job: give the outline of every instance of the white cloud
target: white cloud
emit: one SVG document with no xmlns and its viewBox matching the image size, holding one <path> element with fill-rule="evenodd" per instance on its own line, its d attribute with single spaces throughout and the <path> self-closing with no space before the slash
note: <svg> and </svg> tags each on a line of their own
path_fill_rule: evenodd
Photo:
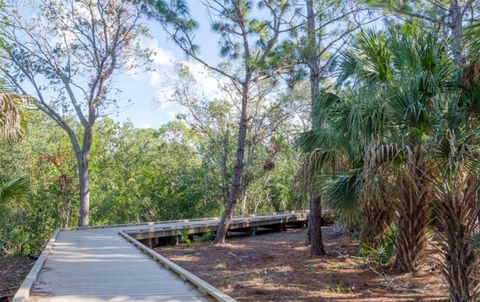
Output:
<svg viewBox="0 0 480 302">
<path fill-rule="evenodd" d="M 144 123 L 137 125 L 137 128 L 147 129 L 152 128 L 154 128 L 152 124 L 148 123 Z"/>
<path fill-rule="evenodd" d="M 150 40 L 147 46 L 153 53 L 153 63 L 157 65 L 173 67 L 176 60 L 172 53 L 169 51 L 159 47 L 158 42 L 156 38 Z"/>
<path fill-rule="evenodd" d="M 166 109 L 170 107 L 171 107 L 171 102 L 169 101 L 161 101 L 159 102 L 160 104 L 160 108 L 162 109 Z"/>
<path fill-rule="evenodd" d="M 156 38 L 142 41 L 143 46 L 148 48 L 153 52 L 151 70 L 145 73 L 140 73 L 139 78 L 146 82 L 155 89 L 154 100 L 162 109 L 170 108 L 171 102 L 175 91 L 174 89 L 175 81 L 178 80 L 177 67 L 178 64 L 183 64 L 188 67 L 190 72 L 196 81 L 195 88 L 196 92 L 208 99 L 222 97 L 226 97 L 226 93 L 221 89 L 219 81 L 226 81 L 210 71 L 201 63 L 194 61 L 178 60 L 174 57 L 173 53 L 159 46 L 158 40 Z M 165 113 L 172 120 L 179 111 Z"/>
<path fill-rule="evenodd" d="M 161 81 L 162 77 L 159 71 L 156 70 L 153 70 L 149 71 L 150 78 L 149 76 L 149 82 L 150 86 L 157 86 Z"/>
<path fill-rule="evenodd" d="M 170 111 L 166 113 L 167 117 L 171 120 L 175 119 L 175 118 L 178 113 L 179 112 Z"/>
<path fill-rule="evenodd" d="M 171 102 L 170 102 L 173 97 L 174 91 L 175 93 L 173 86 L 165 85 L 164 86 L 158 89 L 155 93 L 155 101 L 159 103 L 160 104 L 160 108 L 166 108 L 170 106 Z"/>
<path fill-rule="evenodd" d="M 187 61 L 182 63 L 187 65 L 191 73 L 197 81 L 197 84 L 201 90 L 202 93 L 207 96 L 214 97 L 219 96 L 222 92 L 219 86 L 219 82 L 209 71 L 204 65 L 198 62 L 193 62 Z"/>
<path fill-rule="evenodd" d="M 156 48 L 155 51 L 153 59 L 154 63 L 159 65 L 168 66 L 173 66 L 175 61 L 175 59 L 172 54 L 168 51 L 164 50 L 160 48 Z"/>
</svg>

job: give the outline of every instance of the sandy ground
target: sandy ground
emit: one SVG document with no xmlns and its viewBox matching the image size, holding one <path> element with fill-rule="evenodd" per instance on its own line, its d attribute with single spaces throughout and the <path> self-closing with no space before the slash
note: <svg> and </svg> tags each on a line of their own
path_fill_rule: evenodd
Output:
<svg viewBox="0 0 480 302">
<path fill-rule="evenodd" d="M 348 235 L 333 232 L 330 227 L 324 227 L 324 236 L 326 256 L 313 259 L 309 257 L 309 249 L 304 245 L 305 237 L 305 230 L 291 230 L 285 232 L 230 239 L 225 246 L 216 246 L 208 242 L 157 248 L 156 250 L 239 301 L 447 301 L 447 290 L 442 278 L 433 261 L 428 261 L 424 268 L 415 275 L 409 274 L 400 275 L 390 273 L 369 263 L 365 259 L 357 257 L 359 246 L 351 242 Z"/>
<path fill-rule="evenodd" d="M 33 265 L 35 261 L 30 258 L 26 257 L 4 257 L 0 256 L 0 302 L 9 301 L 13 296 L 18 288 L 21 284 Z"/>
</svg>

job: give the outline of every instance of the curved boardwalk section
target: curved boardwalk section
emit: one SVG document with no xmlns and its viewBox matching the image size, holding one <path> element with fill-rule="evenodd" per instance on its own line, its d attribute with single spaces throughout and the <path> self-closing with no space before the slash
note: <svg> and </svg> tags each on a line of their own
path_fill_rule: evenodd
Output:
<svg viewBox="0 0 480 302">
<path fill-rule="evenodd" d="M 211 301 L 212 297 L 220 301 L 235 301 L 212 286 L 144 246 L 137 239 L 151 245 L 166 239 L 178 238 L 181 233 L 198 234 L 207 231 L 215 231 L 219 223 L 219 219 L 198 219 L 193 220 L 169 221 L 145 224 L 114 226 L 73 230 L 61 230 L 56 233 L 27 277 L 12 302 L 36 301 L 41 302 L 55 302 L 59 301 L 72 302 L 107 302 L 140 301 L 144 302 L 157 301 Z M 280 230 L 290 224 L 304 224 L 308 216 L 306 212 L 291 212 L 259 216 L 233 218 L 229 231 L 252 233 L 258 228 L 270 228 Z M 202 292 L 211 294 L 206 296 Z"/>
</svg>

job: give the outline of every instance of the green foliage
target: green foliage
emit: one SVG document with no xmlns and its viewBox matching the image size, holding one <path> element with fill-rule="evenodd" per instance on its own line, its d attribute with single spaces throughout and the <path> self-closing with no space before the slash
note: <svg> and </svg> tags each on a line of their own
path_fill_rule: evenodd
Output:
<svg viewBox="0 0 480 302">
<path fill-rule="evenodd" d="M 205 232 L 201 235 L 200 240 L 202 242 L 206 242 L 211 240 L 215 237 L 215 233 L 212 231 L 207 231 Z"/>
<path fill-rule="evenodd" d="M 13 247 L 17 253 L 30 252 L 30 247 L 27 243 L 28 235 L 22 228 L 16 226 L 15 220 L 17 212 L 22 210 L 25 203 L 25 198 L 28 192 L 29 186 L 27 178 L 16 177 L 0 183 L 0 244 L 1 248 L 0 253 L 4 253 L 10 251 Z M 24 242 L 25 244 L 16 247 L 12 242 Z"/>
<path fill-rule="evenodd" d="M 219 216 L 223 208 L 220 171 L 215 160 L 219 155 L 208 140 L 199 139 L 199 134 L 181 120 L 171 122 L 158 129 L 136 129 L 129 123 L 118 123 L 104 117 L 97 124 L 90 158 L 91 210 L 91 223 L 95 225 L 125 223 Z M 14 253 L 27 254 L 39 251 L 57 227 L 76 227 L 78 219 L 78 177 L 75 157 L 70 150 L 70 143 L 66 134 L 49 119 L 40 113 L 34 112 L 31 117 L 23 139 L 17 143 L 0 145 L 0 233 L 1 253 Z M 294 154 L 289 147 L 288 142 L 277 139 L 281 149 L 274 159 L 276 167 L 270 171 L 263 171 L 264 161 L 270 156 L 263 144 L 258 145 L 252 167 L 255 174 L 248 191 L 247 211 L 268 212 L 295 208 L 295 199 L 290 190 L 296 167 Z M 215 102 L 211 104 L 212 114 L 224 120 L 224 105 Z M 227 161 L 232 162 L 233 152 L 229 152 Z M 210 135 L 222 135 L 222 133 L 211 131 Z M 74 131 L 82 131 L 79 125 Z"/>
<path fill-rule="evenodd" d="M 330 206 L 347 216 L 358 213 L 362 204 L 359 199 L 362 192 L 371 189 L 369 173 L 376 173 L 389 164 L 389 173 L 407 159 L 402 154 L 402 148 L 415 148 L 423 142 L 435 123 L 445 103 L 437 94 L 442 91 L 448 92 L 457 77 L 445 43 L 439 42 L 435 33 L 422 31 L 417 24 L 394 26 L 385 31 L 377 32 L 370 30 L 362 32 L 354 39 L 351 49 L 343 53 L 339 66 L 340 73 L 336 89 L 323 92 L 316 101 L 314 108 L 316 125 L 313 129 L 300 135 L 296 143 L 302 152 L 313 154 L 309 157 L 307 166 L 309 175 L 320 174 L 326 197 Z"/>
<path fill-rule="evenodd" d="M 189 245 L 192 243 L 191 239 L 189 238 L 189 234 L 187 230 L 180 230 L 180 240 L 181 242 L 186 244 Z"/>
<path fill-rule="evenodd" d="M 147 221 L 208 216 L 213 216 L 219 213 L 220 207 L 214 193 L 209 190 L 204 176 L 207 172 L 200 159 L 191 146 L 191 131 L 183 124 L 176 122 L 165 125 L 158 131 L 150 129 L 136 129 L 130 124 L 119 125 L 108 120 L 103 120 L 96 132 L 97 139 L 92 151 L 92 217 L 95 224 Z"/>
<path fill-rule="evenodd" d="M 464 35 L 464 37 L 467 43 L 466 43 L 468 53 L 468 57 L 473 61 L 477 61 L 479 58 L 478 59 L 478 54 L 480 51 L 480 22 L 476 19 L 471 25 L 466 28 Z"/>
<path fill-rule="evenodd" d="M 384 265 L 390 264 L 394 254 L 394 249 L 395 241 L 398 236 L 399 230 L 391 226 L 386 229 L 386 235 L 384 240 L 379 247 L 375 248 L 370 246 L 366 244 L 362 244 L 362 246 L 359 252 L 360 256 L 365 257 L 377 264 Z"/>
</svg>

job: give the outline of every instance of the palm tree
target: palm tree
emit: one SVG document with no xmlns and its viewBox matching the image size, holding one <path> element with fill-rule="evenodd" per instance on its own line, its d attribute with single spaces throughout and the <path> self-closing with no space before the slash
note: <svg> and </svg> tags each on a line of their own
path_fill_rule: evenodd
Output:
<svg viewBox="0 0 480 302">
<path fill-rule="evenodd" d="M 480 21 L 478 20 L 474 20 L 465 30 L 464 37 L 465 42 L 469 61 L 478 62 L 479 58 L 480 48 Z M 477 73 L 477 80 L 479 76 Z"/>
<path fill-rule="evenodd" d="M 364 213 L 378 214 L 378 218 L 369 217 L 379 225 L 371 231 L 376 232 L 391 221 L 392 216 L 379 210 L 392 208 L 394 202 L 397 215 L 396 223 L 399 233 L 395 246 L 395 258 L 394 267 L 401 272 L 416 271 L 421 263 L 427 240 L 426 231 L 429 221 L 429 207 L 433 194 L 427 173 L 430 165 L 429 149 L 425 143 L 435 117 L 432 105 L 437 93 L 448 88 L 454 77 L 453 64 L 448 57 L 447 45 L 439 45 L 434 34 L 423 32 L 415 25 L 392 28 L 388 31 L 379 33 L 368 31 L 360 34 L 349 51 L 344 54 L 341 60 L 337 89 L 341 92 L 335 99 L 340 100 L 331 108 L 318 111 L 327 117 L 309 134 L 304 134 L 305 151 L 319 150 L 323 153 L 333 149 L 340 151 L 347 160 L 340 174 L 332 178 L 325 192 L 332 205 L 341 210 L 356 209 L 357 213 L 363 208 Z M 326 129 L 333 129 L 333 139 L 326 140 Z M 395 198 L 385 192 L 399 190 Z M 324 102 L 323 106 L 332 106 L 332 102 Z M 348 206 L 348 198 L 355 206 Z M 394 184 L 393 189 L 383 184 Z M 377 194 L 372 194 L 372 188 L 376 188 Z M 368 230 L 362 231 L 368 238 Z"/>
<path fill-rule="evenodd" d="M 480 210 L 478 202 L 478 193 L 479 188 L 478 167 L 479 148 L 478 134 L 474 141 L 470 141 L 472 137 L 466 137 L 449 129 L 446 137 L 442 137 L 443 145 L 441 141 L 436 142 L 441 144 L 437 151 L 436 177 L 434 179 L 434 190 L 436 199 L 439 225 L 436 230 L 440 236 L 442 259 L 440 267 L 448 286 L 451 300 L 455 301 L 476 302 L 480 297 L 480 256 L 474 240 L 479 226 L 477 221 Z"/>
<path fill-rule="evenodd" d="M 366 196 L 380 196 L 374 200 L 380 203 L 389 201 L 374 192 L 385 192 L 385 183 L 395 184 L 396 198 L 397 226 L 399 233 L 396 243 L 396 257 L 394 266 L 403 272 L 416 270 L 420 264 L 426 241 L 425 229 L 429 222 L 428 205 L 434 201 L 437 219 L 440 223 L 437 229 L 441 239 L 443 260 L 441 267 L 453 301 L 476 301 L 480 294 L 480 256 L 474 242 L 478 235 L 480 208 L 478 201 L 480 140 L 477 117 L 480 113 L 480 69 L 475 58 L 459 77 L 455 65 L 448 54 L 446 44 L 439 42 L 433 34 L 423 33 L 410 26 L 401 30 L 395 29 L 385 33 L 364 32 L 357 40 L 352 51 L 343 57 L 340 79 L 339 96 L 328 98 L 337 102 L 323 102 L 322 109 L 317 114 L 328 116 L 328 120 L 310 132 L 303 134 L 301 142 L 306 151 L 318 149 L 321 154 L 333 149 L 348 156 L 348 164 L 337 170 L 337 175 L 326 182 L 325 190 L 330 206 L 344 213 L 359 213 L 369 205 L 370 201 Z M 369 213 L 384 216 L 376 208 Z M 380 223 L 372 232 L 382 232 Z M 372 221 L 389 219 L 370 217 Z M 351 81 L 353 89 L 349 89 L 347 81 Z M 369 233 L 364 226 L 362 232 Z"/>
<path fill-rule="evenodd" d="M 322 191 L 329 174 L 334 173 L 342 167 L 346 168 L 348 164 L 349 143 L 342 144 L 345 140 L 339 139 L 338 135 L 339 131 L 333 121 L 335 117 L 334 111 L 332 110 L 341 99 L 335 95 L 330 93 L 320 93 L 315 102 L 313 107 L 314 122 L 312 129 L 300 135 L 296 141 L 296 145 L 303 155 L 303 161 L 299 173 L 299 185 L 304 188 L 311 194 L 315 194 L 319 198 L 323 197 Z M 318 202 L 316 208 L 317 213 L 309 217 L 321 220 L 321 202 Z M 320 254 L 324 254 L 321 230 L 319 228 L 320 234 L 319 245 Z M 309 224 L 316 223 L 309 220 Z M 312 248 L 312 251 L 317 249 Z"/>
<path fill-rule="evenodd" d="M 396 224 L 400 234 L 395 243 L 395 258 L 394 267 L 401 272 L 411 272 L 417 270 L 422 260 L 427 239 L 426 231 L 429 221 L 429 204 L 433 198 L 431 185 L 428 180 L 430 159 L 429 152 L 425 140 L 434 124 L 434 108 L 433 104 L 438 93 L 448 88 L 454 76 L 453 62 L 448 57 L 447 45 L 438 44 L 435 34 L 422 32 L 414 25 L 400 28 L 395 28 L 385 33 L 365 33 L 359 38 L 353 51 L 344 62 L 344 78 L 353 78 L 356 84 L 365 87 L 366 92 L 383 100 L 384 116 L 380 132 L 373 133 L 372 147 L 365 155 L 366 175 L 375 174 L 380 166 L 390 165 L 392 174 L 399 188 L 398 216 Z M 395 146 L 393 152 L 385 152 L 386 142 Z"/>
<path fill-rule="evenodd" d="M 388 189 L 383 178 L 378 176 L 366 178 L 363 172 L 363 160 L 366 142 L 363 137 L 370 137 L 363 133 L 367 128 L 352 126 L 358 123 L 354 118 L 363 115 L 377 111 L 379 107 L 375 108 L 366 104 L 360 100 L 353 102 L 355 95 L 348 92 L 339 92 L 341 96 L 323 92 L 316 101 L 315 110 L 317 123 L 311 130 L 301 134 L 297 140 L 298 147 L 306 155 L 302 171 L 302 185 L 315 186 L 321 191 L 327 206 L 334 210 L 344 225 L 350 228 L 360 225 L 362 243 L 369 246 L 378 246 L 382 240 L 386 227 L 390 224 L 392 217 L 392 206 L 387 194 Z M 375 125 L 369 124 L 367 129 L 375 129 Z"/>
<path fill-rule="evenodd" d="M 440 264 L 441 270 L 447 283 L 452 301 L 463 301 L 470 302 L 477 301 L 480 297 L 480 253 L 475 243 L 475 238 L 479 238 L 480 222 L 480 205 L 478 201 L 478 191 L 480 187 L 479 174 L 480 138 L 478 125 L 480 109 L 478 102 L 480 98 L 480 81 L 476 67 L 476 59 L 459 74 L 458 81 L 453 83 L 449 90 L 437 96 L 437 125 L 429 136 L 432 160 L 432 179 L 439 225 L 436 228 L 440 238 L 443 260 Z"/>
</svg>

